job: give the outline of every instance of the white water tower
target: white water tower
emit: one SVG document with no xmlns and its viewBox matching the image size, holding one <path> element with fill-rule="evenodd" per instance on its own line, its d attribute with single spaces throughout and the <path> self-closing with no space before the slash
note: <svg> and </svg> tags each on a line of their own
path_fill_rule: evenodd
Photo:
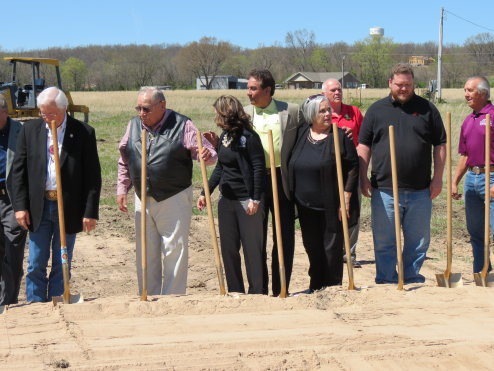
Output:
<svg viewBox="0 0 494 371">
<path fill-rule="evenodd" d="M 373 37 L 383 37 L 384 35 L 384 28 L 378 27 L 371 27 L 369 31 L 369 35 Z"/>
</svg>

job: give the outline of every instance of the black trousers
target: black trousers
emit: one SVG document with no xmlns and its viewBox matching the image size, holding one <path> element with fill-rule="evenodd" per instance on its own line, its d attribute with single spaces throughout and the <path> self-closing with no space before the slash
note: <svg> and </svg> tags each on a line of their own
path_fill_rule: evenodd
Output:
<svg viewBox="0 0 494 371">
<path fill-rule="evenodd" d="M 18 301 L 19 290 L 23 274 L 23 261 L 27 231 L 21 228 L 15 219 L 15 215 L 8 194 L 0 195 L 0 290 L 0 305 L 16 304 Z"/>
<path fill-rule="evenodd" d="M 341 285 L 343 274 L 343 247 L 344 241 L 342 231 L 334 232 L 327 230 L 326 225 L 325 212 L 308 208 L 298 204 L 297 207 L 302 235 L 303 243 L 309 259 L 310 265 L 309 271 L 310 281 L 310 289 L 314 290 L 318 290 L 328 286 Z"/>
<path fill-rule="evenodd" d="M 286 286 L 288 293 L 293 264 L 295 240 L 295 229 L 294 225 L 295 217 L 294 204 L 285 195 L 282 184 L 280 168 L 276 168 L 281 230 L 281 236 L 283 248 L 285 270 Z M 279 296 L 281 289 L 279 271 L 279 266 L 276 236 L 276 229 L 274 221 L 274 209 L 272 187 L 271 174 L 270 169 L 267 169 L 267 174 L 265 198 L 263 228 L 264 226 L 263 241 L 263 260 L 264 264 L 263 271 L 264 294 L 269 294 L 269 276 L 267 264 L 267 234 L 269 215 L 271 211 L 272 218 L 273 236 L 272 262 L 271 266 L 272 286 L 272 291 L 274 296 Z"/>
<path fill-rule="evenodd" d="M 245 210 L 248 201 L 230 200 L 222 196 L 218 203 L 218 215 L 221 249 L 225 270 L 226 279 L 229 292 L 238 292 L 245 293 L 244 283 L 241 268 L 240 245 L 241 243 L 244 255 L 247 278 L 249 286 L 248 291 L 249 294 L 263 294 L 262 257 L 262 228 L 263 212 L 261 207 L 259 207 L 257 213 L 253 215 L 248 215 Z"/>
</svg>

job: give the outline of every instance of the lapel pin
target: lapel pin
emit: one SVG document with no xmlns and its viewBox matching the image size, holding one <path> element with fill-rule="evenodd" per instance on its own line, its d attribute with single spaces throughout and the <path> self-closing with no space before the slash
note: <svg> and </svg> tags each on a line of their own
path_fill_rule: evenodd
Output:
<svg viewBox="0 0 494 371">
<path fill-rule="evenodd" d="M 70 137 L 71 138 L 73 138 L 73 134 L 71 132 Z"/>
</svg>

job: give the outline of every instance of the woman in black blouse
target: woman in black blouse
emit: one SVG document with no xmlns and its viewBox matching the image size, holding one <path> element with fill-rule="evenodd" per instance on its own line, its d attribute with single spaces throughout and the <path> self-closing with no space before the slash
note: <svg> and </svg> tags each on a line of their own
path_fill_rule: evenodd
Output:
<svg viewBox="0 0 494 371">
<path fill-rule="evenodd" d="M 316 95 L 308 98 L 304 103 L 302 107 L 304 118 L 307 124 L 299 128 L 296 143 L 292 151 L 288 166 L 289 180 L 291 195 L 296 204 L 300 221 L 303 243 L 309 258 L 310 291 L 318 290 L 328 286 L 341 285 L 343 273 L 343 234 L 341 220 L 333 134 L 331 124 L 332 120 L 330 103 L 324 95 Z M 349 221 L 349 225 L 354 225 L 357 221 L 359 210 L 357 194 L 358 178 L 358 157 L 354 145 L 341 129 L 338 129 L 343 170 L 345 194 L 345 208 Z"/>
<path fill-rule="evenodd" d="M 219 138 L 218 153 L 218 162 L 209 180 L 209 186 L 211 194 L 219 184 L 221 195 L 218 204 L 218 216 L 221 248 L 228 288 L 228 292 L 236 292 L 245 293 L 244 284 L 241 269 L 240 242 L 243 249 L 249 287 L 248 294 L 263 294 L 262 258 L 263 236 L 263 214 L 261 204 L 265 186 L 266 170 L 264 152 L 259 136 L 253 131 L 249 116 L 245 113 L 240 102 L 234 96 L 220 96 L 213 105 L 215 109 L 215 122 L 223 131 Z M 206 198 L 202 194 L 197 201 L 197 207 L 202 210 L 206 205 Z"/>
</svg>

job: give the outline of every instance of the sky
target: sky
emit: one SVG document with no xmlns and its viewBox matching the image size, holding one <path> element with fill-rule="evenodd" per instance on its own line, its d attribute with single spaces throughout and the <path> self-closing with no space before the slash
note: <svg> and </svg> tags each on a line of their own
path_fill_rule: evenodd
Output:
<svg viewBox="0 0 494 371">
<path fill-rule="evenodd" d="M 291 1 L 266 0 L 262 1 L 208 0 L 169 1 L 89 0 L 82 1 L 54 0 L 39 1 L 26 0 L 22 1 L 6 1 L 1 3 L 3 30 L 0 40 L 0 50 L 10 52 L 57 47 L 73 47 L 90 45 L 139 44 L 177 44 L 184 45 L 205 36 L 211 36 L 244 48 L 252 48 L 277 44 L 284 45 L 286 32 L 304 29 L 315 32 L 316 42 L 322 44 L 343 41 L 351 44 L 368 36 L 370 27 L 383 27 L 385 36 L 399 43 L 438 41 L 440 13 L 441 6 L 445 8 L 443 43 L 463 44 L 467 38 L 483 32 L 489 32 L 494 35 L 494 0 L 472 0 L 468 1 L 450 0 L 418 0 L 401 2 L 386 0 Z"/>
</svg>

